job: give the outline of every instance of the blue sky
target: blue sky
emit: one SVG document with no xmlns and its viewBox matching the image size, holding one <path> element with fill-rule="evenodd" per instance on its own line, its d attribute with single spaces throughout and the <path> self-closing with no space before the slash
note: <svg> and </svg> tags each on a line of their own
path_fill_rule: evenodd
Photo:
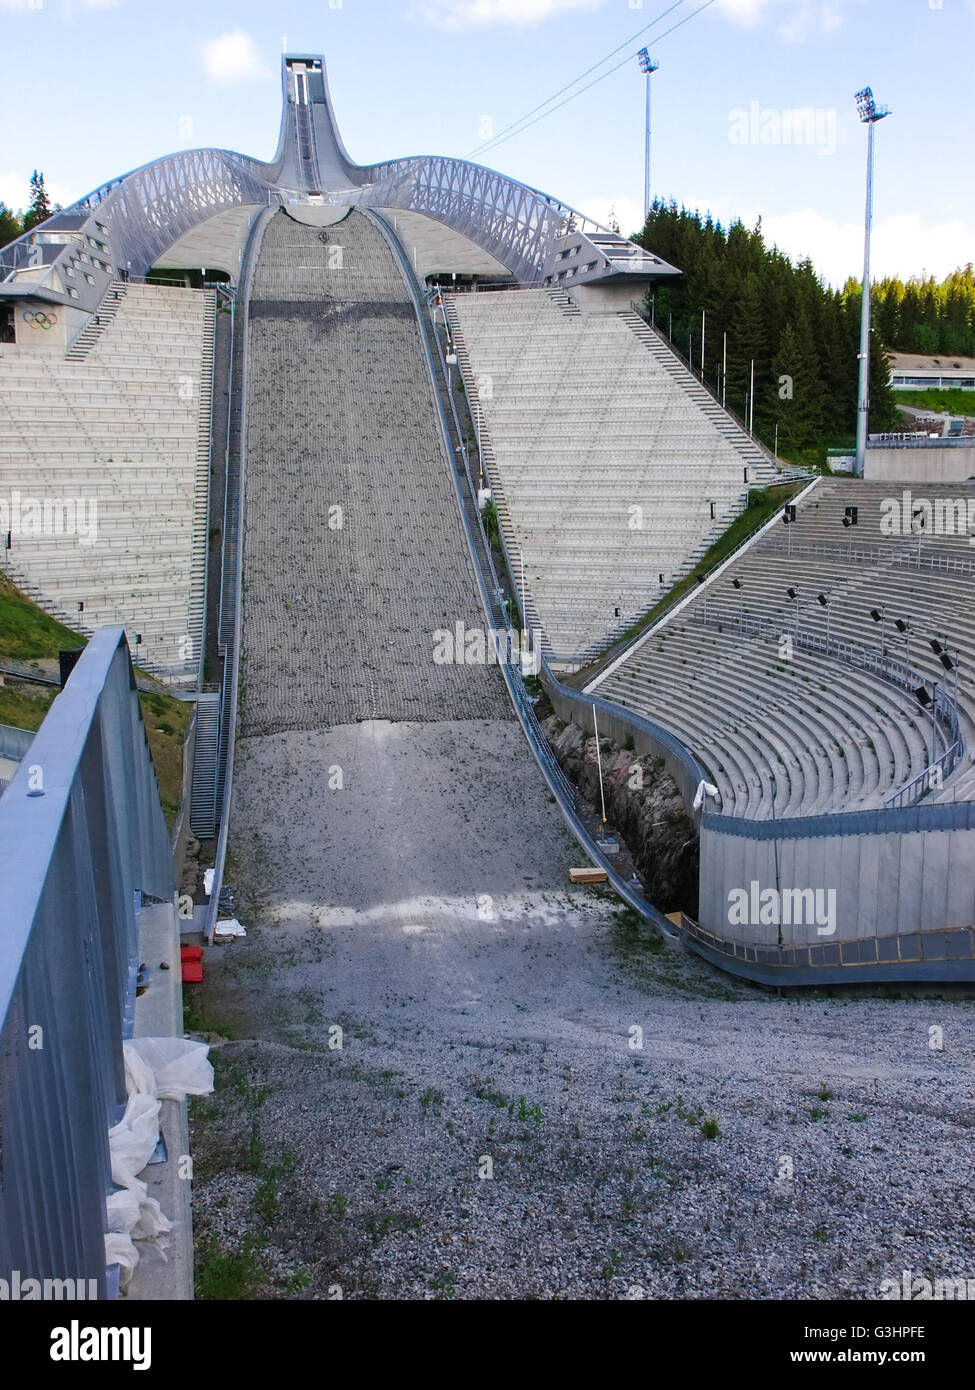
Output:
<svg viewBox="0 0 975 1390">
<path fill-rule="evenodd" d="M 66 203 L 110 177 L 181 147 L 222 145 L 267 159 L 275 146 L 279 114 L 279 55 L 285 38 L 290 51 L 324 52 L 339 123 L 350 155 L 359 163 L 420 152 L 471 156 L 487 131 L 500 132 L 622 43 L 620 54 L 586 78 L 590 81 L 646 43 L 660 67 L 653 80 L 653 188 L 727 220 L 740 214 L 793 256 L 811 255 L 820 273 L 835 283 L 860 270 L 865 143 L 852 94 L 868 82 L 893 113 L 877 130 L 876 273 L 942 273 L 975 258 L 975 183 L 971 176 L 969 88 L 975 41 L 975 0 L 715 0 L 694 17 L 704 0 L 368 0 L 283 0 L 273 7 L 253 0 L 167 0 L 0 0 L 0 45 L 4 54 L 4 127 L 0 141 L 0 199 L 22 206 L 31 168 L 43 168 L 53 195 Z M 642 222 L 644 86 L 634 59 L 522 135 L 474 157 L 605 220 L 612 206 L 625 233 Z M 781 138 L 784 111 L 810 107 L 815 117 L 798 142 Z"/>
</svg>

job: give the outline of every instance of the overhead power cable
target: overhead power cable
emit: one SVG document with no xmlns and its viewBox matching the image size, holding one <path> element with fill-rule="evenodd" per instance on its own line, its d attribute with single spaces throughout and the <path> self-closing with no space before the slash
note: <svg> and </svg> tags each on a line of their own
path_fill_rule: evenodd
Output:
<svg viewBox="0 0 975 1390">
<path fill-rule="evenodd" d="M 486 148 L 548 105 L 607 62 L 624 48 L 628 46 L 652 28 L 674 10 L 684 4 L 686 0 L 675 0 L 675 3 L 601 59 L 540 104 L 471 151 L 467 158 L 471 158 L 481 150 Z"/>
<path fill-rule="evenodd" d="M 619 63 L 554 106 L 538 115 L 532 121 L 525 117 L 521 120 L 528 123 L 514 122 L 520 128 L 511 130 L 510 134 L 501 133 L 480 147 L 474 153 L 482 153 L 498 147 L 512 138 L 523 133 L 540 121 L 553 114 L 564 106 L 608 77 L 631 61 L 637 54 L 631 53 Z M 707 0 L 699 8 L 672 26 L 654 40 L 655 46 L 668 36 L 714 4 L 717 0 Z"/>
</svg>

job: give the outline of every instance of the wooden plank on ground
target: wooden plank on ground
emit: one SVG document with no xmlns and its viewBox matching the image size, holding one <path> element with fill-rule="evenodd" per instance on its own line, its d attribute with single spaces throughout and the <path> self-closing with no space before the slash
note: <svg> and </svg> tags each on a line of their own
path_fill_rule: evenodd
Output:
<svg viewBox="0 0 975 1390">
<path fill-rule="evenodd" d="M 570 880 L 574 883 L 599 883 L 608 881 L 608 875 L 605 869 L 594 867 L 587 867 L 583 868 L 570 868 Z"/>
</svg>

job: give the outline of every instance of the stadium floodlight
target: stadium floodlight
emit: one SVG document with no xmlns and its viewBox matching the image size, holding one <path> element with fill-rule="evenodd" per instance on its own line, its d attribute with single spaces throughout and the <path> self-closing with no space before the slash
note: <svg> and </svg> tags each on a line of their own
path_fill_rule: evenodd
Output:
<svg viewBox="0 0 975 1390">
<path fill-rule="evenodd" d="M 950 671 L 954 669 L 956 664 L 948 654 L 944 652 L 939 654 L 939 660 L 945 670 Z"/>
<path fill-rule="evenodd" d="M 890 114 L 887 108 L 878 106 L 870 87 L 865 87 L 855 95 L 860 120 L 867 125 L 868 135 L 863 279 L 862 284 L 861 325 L 856 453 L 856 472 L 861 478 L 864 474 L 869 408 L 870 271 L 870 247 L 873 206 L 873 170 L 874 128 L 877 122 Z"/>
<path fill-rule="evenodd" d="M 925 686 L 920 686 L 914 689 L 915 697 L 920 705 L 925 708 L 932 703 L 932 698 Z"/>
<path fill-rule="evenodd" d="M 738 578 L 736 578 L 731 581 L 733 587 L 737 590 L 742 589 L 742 581 Z"/>
<path fill-rule="evenodd" d="M 910 630 L 909 625 L 905 620 L 899 618 L 894 621 L 894 625 L 898 632 L 902 634 L 906 633 Z"/>
<path fill-rule="evenodd" d="M 876 623 L 882 622 L 884 615 L 884 609 L 873 608 L 869 610 L 872 620 Z"/>
<path fill-rule="evenodd" d="M 637 52 L 640 68 L 646 79 L 645 144 L 645 224 L 649 217 L 651 204 L 650 191 L 651 147 L 651 75 L 658 70 L 659 64 L 653 62 L 646 47 Z"/>
<path fill-rule="evenodd" d="M 799 592 L 797 588 L 793 587 L 787 587 L 787 593 L 790 599 L 797 599 Z"/>
<path fill-rule="evenodd" d="M 940 656 L 944 649 L 940 641 L 933 639 L 929 639 L 929 644 L 933 652 L 936 656 Z"/>
</svg>

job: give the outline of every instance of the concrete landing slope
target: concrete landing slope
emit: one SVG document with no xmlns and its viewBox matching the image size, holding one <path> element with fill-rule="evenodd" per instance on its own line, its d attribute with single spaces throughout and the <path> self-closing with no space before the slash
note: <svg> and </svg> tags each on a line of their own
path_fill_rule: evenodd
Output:
<svg viewBox="0 0 975 1390">
<path fill-rule="evenodd" d="M 245 531 L 243 686 L 240 715 L 242 737 L 373 719 L 424 720 L 512 717 L 503 682 L 495 668 L 437 663 L 437 630 L 484 629 L 485 619 L 465 538 L 412 303 L 388 244 L 367 218 L 357 212 L 327 229 L 304 226 L 281 212 L 268 223 L 258 261 L 250 306 Z"/>
</svg>

